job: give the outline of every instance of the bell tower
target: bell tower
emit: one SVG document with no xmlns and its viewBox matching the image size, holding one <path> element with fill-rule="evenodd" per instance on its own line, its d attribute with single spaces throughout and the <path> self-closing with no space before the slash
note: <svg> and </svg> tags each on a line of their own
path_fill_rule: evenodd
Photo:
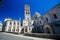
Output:
<svg viewBox="0 0 60 40">
<path fill-rule="evenodd" d="M 31 19 L 30 14 L 30 6 L 27 4 L 25 4 L 24 9 L 24 19 L 26 20 L 30 20 Z"/>
</svg>

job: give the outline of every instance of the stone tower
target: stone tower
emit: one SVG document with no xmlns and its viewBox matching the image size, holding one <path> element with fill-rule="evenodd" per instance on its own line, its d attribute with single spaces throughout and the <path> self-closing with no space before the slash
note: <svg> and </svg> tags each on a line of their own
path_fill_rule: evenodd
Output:
<svg viewBox="0 0 60 40">
<path fill-rule="evenodd" d="M 26 20 L 30 20 L 31 19 L 30 14 L 30 6 L 27 4 L 25 4 L 24 9 L 24 19 Z"/>
</svg>

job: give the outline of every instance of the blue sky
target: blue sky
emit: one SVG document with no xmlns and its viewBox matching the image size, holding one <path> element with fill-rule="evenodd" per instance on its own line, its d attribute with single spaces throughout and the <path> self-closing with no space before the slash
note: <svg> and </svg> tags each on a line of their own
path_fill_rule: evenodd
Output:
<svg viewBox="0 0 60 40">
<path fill-rule="evenodd" d="M 53 7 L 59 3 L 60 3 L 60 0 L 3 0 L 2 5 L 4 6 L 0 7 L 0 21 L 2 21 L 3 23 L 4 18 L 8 17 L 7 18 L 9 17 L 17 20 L 18 20 L 20 16 L 23 20 L 24 16 L 24 6 L 25 4 L 29 4 L 30 5 L 31 17 L 35 12 L 36 10 L 38 12 L 42 15 Z"/>
</svg>

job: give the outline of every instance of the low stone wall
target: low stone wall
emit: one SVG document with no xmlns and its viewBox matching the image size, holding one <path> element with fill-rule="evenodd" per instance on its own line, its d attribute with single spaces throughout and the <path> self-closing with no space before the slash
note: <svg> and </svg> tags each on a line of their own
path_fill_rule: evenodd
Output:
<svg viewBox="0 0 60 40">
<path fill-rule="evenodd" d="M 60 36 L 52 34 L 48 34 L 42 33 L 25 33 L 22 35 L 31 36 L 36 37 L 45 38 L 56 39 L 58 37 L 60 37 Z"/>
</svg>

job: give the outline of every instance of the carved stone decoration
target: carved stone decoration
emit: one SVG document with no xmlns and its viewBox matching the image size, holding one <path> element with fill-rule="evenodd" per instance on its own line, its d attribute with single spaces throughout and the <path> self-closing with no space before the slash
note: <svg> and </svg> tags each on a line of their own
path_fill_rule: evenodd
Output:
<svg viewBox="0 0 60 40">
<path fill-rule="evenodd" d="M 53 32 L 51 26 L 49 24 L 45 23 L 43 26 L 44 33 L 52 34 Z"/>
</svg>

